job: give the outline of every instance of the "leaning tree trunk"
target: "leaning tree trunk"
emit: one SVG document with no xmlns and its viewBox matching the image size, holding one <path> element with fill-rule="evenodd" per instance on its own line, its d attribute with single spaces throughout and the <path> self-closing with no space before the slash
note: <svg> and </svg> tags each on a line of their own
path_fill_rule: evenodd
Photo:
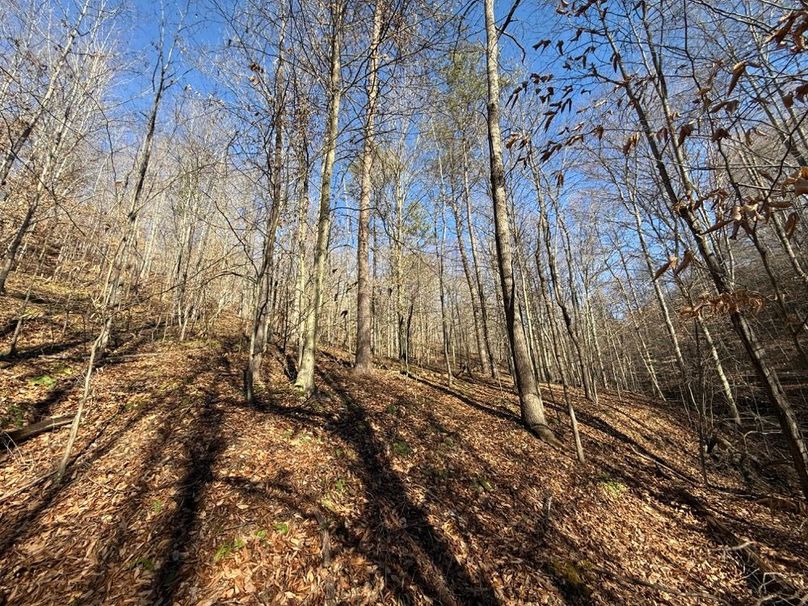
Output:
<svg viewBox="0 0 808 606">
<path fill-rule="evenodd" d="M 59 75 L 66 64 L 69 55 L 86 17 L 91 0 L 84 0 L 76 16 L 76 23 L 69 31 L 63 47 L 53 64 L 53 71 L 50 75 L 47 88 L 42 98 L 38 100 L 36 112 L 26 120 L 25 126 L 17 137 L 11 141 L 7 150 L 0 161 L 0 202 L 6 197 L 5 191 L 6 181 L 13 166 L 19 158 L 19 154 L 41 119 L 50 111 L 50 100 L 59 88 Z"/>
<path fill-rule="evenodd" d="M 67 443 L 57 469 L 56 482 L 61 481 L 67 468 L 78 433 L 85 406 L 90 394 L 92 377 L 96 366 L 106 353 L 107 346 L 112 330 L 116 308 L 119 304 L 122 275 L 126 268 L 139 214 L 142 207 L 141 201 L 150 161 L 156 127 L 156 122 L 161 101 L 168 85 L 167 76 L 170 63 L 171 50 L 167 60 L 162 54 L 162 45 L 160 51 L 160 69 L 144 138 L 137 156 L 135 175 L 136 179 L 124 231 L 113 254 L 110 259 L 103 287 L 102 324 L 97 336 L 92 345 L 85 375 L 83 389 L 79 404 L 71 424 Z"/>
<path fill-rule="evenodd" d="M 727 279 L 724 267 L 710 238 L 693 208 L 688 204 L 682 204 L 674 188 L 670 172 L 657 142 L 643 103 L 636 93 L 610 31 L 606 26 L 605 14 L 601 8 L 601 21 L 605 34 L 614 54 L 616 66 L 623 78 L 622 85 L 641 125 L 643 135 L 652 153 L 663 188 L 669 202 L 695 239 L 701 257 L 717 291 L 721 294 L 732 294 L 732 285 Z M 808 499 L 808 453 L 798 420 L 775 371 L 771 366 L 765 349 L 743 312 L 734 310 L 730 315 L 731 323 L 744 349 L 777 416 L 787 442 L 803 495 Z M 673 148 L 675 158 L 685 185 L 689 191 L 694 191 L 685 169 L 684 159 L 678 146 L 674 141 Z M 669 123 L 671 114 L 666 98 L 662 97 L 662 110 Z"/>
<path fill-rule="evenodd" d="M 498 68 L 498 34 L 495 22 L 494 0 L 485 0 L 486 52 L 488 97 L 487 104 L 487 118 L 491 187 L 495 227 L 495 239 L 503 300 L 508 336 L 512 352 L 515 380 L 519 396 L 522 420 L 528 428 L 544 440 L 554 444 L 559 443 L 548 426 L 522 327 L 517 325 L 517 294 L 515 287 L 511 241 L 512 237 L 507 208 L 499 110 L 500 87 Z"/>
</svg>

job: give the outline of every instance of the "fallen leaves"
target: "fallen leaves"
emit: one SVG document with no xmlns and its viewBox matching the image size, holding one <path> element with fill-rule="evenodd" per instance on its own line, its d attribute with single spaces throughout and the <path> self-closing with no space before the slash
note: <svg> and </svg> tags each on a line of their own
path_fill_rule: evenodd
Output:
<svg viewBox="0 0 808 606">
<path fill-rule="evenodd" d="M 320 365 L 321 399 L 301 405 L 275 360 L 266 371 L 272 406 L 263 411 L 242 406 L 238 368 L 242 361 L 227 345 L 211 342 L 201 351 L 170 343 L 142 348 L 157 355 L 128 359 L 99 374 L 96 398 L 80 445 L 76 479 L 47 501 L 41 488 L 2 506 L 4 529 L 34 513 L 0 565 L 0 588 L 11 602 L 63 604 L 65 597 L 88 603 L 152 604 L 169 588 L 175 604 L 280 604 L 323 603 L 329 590 L 339 604 L 395 604 L 405 598 L 414 604 L 436 603 L 438 586 L 461 596 L 461 603 L 475 603 L 484 589 L 503 604 L 566 604 L 563 590 L 547 571 L 550 561 L 613 566 L 636 577 L 658 579 L 683 590 L 696 574 L 706 586 L 746 597 L 748 591 L 731 555 L 718 553 L 690 515 L 654 498 L 643 486 L 668 487 L 649 462 L 634 456 L 626 439 L 695 475 L 698 464 L 690 449 L 694 437 L 683 421 L 625 395 L 619 401 L 606 392 L 597 408 L 573 390 L 590 462 L 583 468 L 529 435 L 519 424 L 517 402 L 507 385 L 456 380 L 453 393 L 441 390 L 442 376 L 420 368 L 424 380 L 406 377 L 394 370 L 356 379 L 341 363 L 342 352 L 328 352 Z M 653 588 L 624 586 L 593 573 L 592 604 L 605 604 L 613 598 L 651 604 L 660 600 Z M 23 449 L 41 468 L 58 454 L 61 438 L 48 445 L 44 436 Z M 791 513 L 747 504 L 749 517 L 788 529 Z M 14 462 L 0 469 L 4 488 L 25 478 L 25 467 Z M 683 271 L 693 260 L 689 250 L 666 270 Z M 545 390 L 545 402 L 561 401 L 560 389 Z M 539 537 L 538 523 L 548 515 L 551 527 Z M 329 540 L 328 561 L 323 558 L 324 535 Z M 608 480 L 594 480 L 608 467 Z M 727 501 L 721 506 L 734 512 L 735 503 Z M 647 431 L 665 440 L 649 441 Z M 134 391 L 149 397 L 126 397 Z"/>
</svg>

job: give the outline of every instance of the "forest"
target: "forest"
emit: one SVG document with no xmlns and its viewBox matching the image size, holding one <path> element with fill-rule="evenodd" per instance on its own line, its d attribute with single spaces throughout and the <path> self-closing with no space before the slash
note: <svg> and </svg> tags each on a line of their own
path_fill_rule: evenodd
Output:
<svg viewBox="0 0 808 606">
<path fill-rule="evenodd" d="M 0 606 L 129 604 L 590 605 L 627 604 L 789 606 L 808 603 L 808 12 L 804 0 L 0 0 Z"/>
</svg>

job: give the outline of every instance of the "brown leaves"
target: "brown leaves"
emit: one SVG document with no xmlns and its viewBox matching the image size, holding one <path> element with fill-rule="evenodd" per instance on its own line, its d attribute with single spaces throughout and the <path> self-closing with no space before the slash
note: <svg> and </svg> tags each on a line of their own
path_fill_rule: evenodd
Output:
<svg viewBox="0 0 808 606">
<path fill-rule="evenodd" d="M 628 155 L 631 151 L 631 150 L 635 148 L 639 141 L 640 137 L 640 133 L 636 132 L 628 137 L 625 142 L 622 149 L 624 155 Z"/>
<path fill-rule="evenodd" d="M 759 292 L 743 289 L 739 289 L 732 292 L 727 292 L 716 295 L 704 294 L 691 306 L 684 306 L 678 311 L 684 316 L 695 317 L 703 313 L 714 315 L 723 315 L 739 313 L 746 311 L 758 314 L 763 308 L 766 300 Z"/>
<path fill-rule="evenodd" d="M 675 268 L 678 262 L 678 257 L 671 255 L 666 263 L 657 270 L 652 279 L 652 281 L 656 281 L 658 279 L 667 271 L 672 267 Z"/>
<path fill-rule="evenodd" d="M 673 255 L 669 256 L 668 261 L 657 270 L 653 276 L 652 281 L 656 281 L 669 270 L 673 269 L 674 276 L 678 276 L 690 266 L 695 261 L 695 256 L 692 251 L 687 249 L 680 263 L 678 256 Z"/>
<path fill-rule="evenodd" d="M 519 143 L 518 149 L 524 148 L 529 142 L 529 138 L 525 134 L 518 132 L 514 132 L 509 135 L 505 142 L 506 149 L 510 150 L 517 143 Z"/>
<path fill-rule="evenodd" d="M 800 85 L 794 92 L 794 96 L 802 103 L 806 102 L 805 101 L 806 95 L 808 95 L 808 83 Z"/>
<path fill-rule="evenodd" d="M 682 261 L 674 270 L 674 275 L 677 276 L 690 266 L 694 259 L 694 255 L 691 250 L 687 249 Z"/>
<path fill-rule="evenodd" d="M 793 45 L 790 50 L 795 53 L 803 52 L 806 48 L 805 34 L 808 29 L 808 10 L 794 10 L 785 15 L 779 22 L 780 27 L 772 34 L 769 37 L 767 41 L 773 43 L 779 46 L 783 45 L 787 37 L 791 38 Z"/>
<path fill-rule="evenodd" d="M 692 134 L 694 130 L 694 126 L 691 122 L 680 127 L 677 140 L 677 146 L 681 146 L 687 138 Z"/>
<path fill-rule="evenodd" d="M 794 184 L 795 188 L 795 193 L 798 195 L 803 195 L 808 194 L 808 167 L 802 167 L 799 172 L 799 174 Z"/>
<path fill-rule="evenodd" d="M 739 81 L 742 75 L 744 75 L 749 64 L 747 61 L 742 61 L 735 64 L 732 69 L 732 76 L 728 90 L 726 95 L 730 95 L 735 88 Z"/>
<path fill-rule="evenodd" d="M 799 222 L 799 217 L 796 212 L 791 212 L 788 217 L 786 221 L 784 230 L 785 232 L 786 238 L 790 239 L 793 235 Z"/>
<path fill-rule="evenodd" d="M 737 109 L 739 105 L 739 101 L 736 99 L 731 100 L 726 100 L 715 104 L 710 108 L 709 113 L 713 114 L 718 112 L 723 109 L 727 114 L 732 115 Z"/>
<path fill-rule="evenodd" d="M 794 186 L 794 193 L 797 195 L 801 195 L 808 194 L 808 167 L 801 167 L 794 175 L 784 180 L 782 187 L 783 194 L 787 193 L 787 188 L 792 185 Z"/>
<path fill-rule="evenodd" d="M 706 234 L 711 233 L 716 231 L 731 224 L 737 221 L 733 218 L 729 218 L 731 219 L 720 220 L 710 227 L 701 233 Z"/>
<path fill-rule="evenodd" d="M 711 142 L 719 142 L 724 139 L 731 138 L 731 135 L 727 129 L 721 127 L 717 127 L 714 131 L 711 137 Z"/>
</svg>

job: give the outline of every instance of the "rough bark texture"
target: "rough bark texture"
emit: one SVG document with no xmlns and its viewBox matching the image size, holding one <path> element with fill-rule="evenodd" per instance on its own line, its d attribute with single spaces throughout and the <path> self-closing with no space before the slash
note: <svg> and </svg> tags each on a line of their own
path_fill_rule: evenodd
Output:
<svg viewBox="0 0 808 606">
<path fill-rule="evenodd" d="M 486 52 L 488 92 L 487 116 L 492 198 L 494 214 L 496 247 L 504 309 L 508 336 L 512 352 L 515 381 L 519 396 L 522 420 L 530 430 L 546 441 L 553 443 L 558 442 L 546 423 L 544 407 L 539 392 L 523 331 L 517 313 L 517 296 L 514 279 L 510 226 L 507 211 L 504 168 L 502 154 L 501 131 L 499 121 L 499 102 L 500 90 L 498 68 L 498 34 L 496 30 L 494 11 L 494 0 L 485 0 L 485 16 L 487 47 Z"/>
</svg>

